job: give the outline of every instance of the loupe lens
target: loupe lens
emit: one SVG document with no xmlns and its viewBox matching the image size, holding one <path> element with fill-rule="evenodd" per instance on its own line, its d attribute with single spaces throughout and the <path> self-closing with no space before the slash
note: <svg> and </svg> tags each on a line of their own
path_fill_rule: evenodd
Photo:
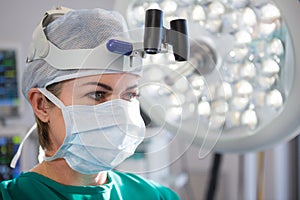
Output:
<svg viewBox="0 0 300 200">
<path fill-rule="evenodd" d="M 144 42 L 144 49 L 146 53 L 153 54 L 159 53 L 162 39 L 163 29 L 163 12 L 160 10 L 154 9 L 150 9 L 146 11 L 145 22 Z"/>
<path fill-rule="evenodd" d="M 173 51 L 175 58 L 176 61 L 185 61 L 188 59 L 189 55 L 189 45 L 188 38 L 187 21 L 184 19 L 175 19 L 177 20 L 172 20 L 170 23 L 171 30 L 173 37 L 173 44 L 172 42 L 173 47 Z"/>
</svg>

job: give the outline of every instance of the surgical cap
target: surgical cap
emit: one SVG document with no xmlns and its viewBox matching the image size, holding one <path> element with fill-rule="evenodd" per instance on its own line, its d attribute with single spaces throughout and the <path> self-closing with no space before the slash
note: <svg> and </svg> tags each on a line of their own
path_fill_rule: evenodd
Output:
<svg viewBox="0 0 300 200">
<path fill-rule="evenodd" d="M 72 49 L 91 49 L 100 45 L 112 37 L 119 34 L 119 33 L 128 31 L 124 18 L 118 13 L 114 11 L 109 11 L 99 8 L 94 9 L 86 9 L 70 11 L 64 15 L 56 19 L 46 26 L 45 33 L 49 41 L 50 41 L 59 48 L 63 50 Z M 121 73 L 122 71 L 116 71 L 92 69 L 78 70 L 79 69 L 63 70 L 55 68 L 42 59 L 38 59 L 28 63 L 23 73 L 22 86 L 22 92 L 26 99 L 28 99 L 28 93 L 31 88 L 41 88 L 46 86 L 49 82 L 53 83 L 84 76 L 109 73 Z M 131 72 L 138 75 L 141 72 Z"/>
</svg>

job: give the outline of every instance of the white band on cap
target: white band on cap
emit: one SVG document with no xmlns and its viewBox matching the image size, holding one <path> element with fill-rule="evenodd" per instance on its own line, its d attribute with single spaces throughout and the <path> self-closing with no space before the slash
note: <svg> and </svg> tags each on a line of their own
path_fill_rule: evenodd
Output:
<svg viewBox="0 0 300 200">
<path fill-rule="evenodd" d="M 136 68 L 142 68 L 142 59 L 141 55 L 131 56 L 125 56 L 108 51 L 106 47 L 106 43 L 102 44 L 97 47 L 93 49 L 80 49 L 62 50 L 56 47 L 55 45 L 48 41 L 49 45 L 49 51 L 46 57 L 42 58 L 49 64 L 55 68 L 62 70 L 79 69 L 95 69 L 112 70 L 124 72 L 136 71 Z M 37 55 L 32 59 L 40 59 Z"/>
<path fill-rule="evenodd" d="M 27 61 L 30 62 L 41 59 L 45 60 L 48 64 L 57 69 L 62 70 L 84 69 L 103 70 L 107 70 L 123 72 L 131 72 L 140 75 L 142 66 L 142 60 L 143 54 L 140 50 L 143 48 L 141 44 L 136 43 L 132 43 L 133 47 L 138 49 L 134 49 L 132 54 L 128 56 L 123 55 L 111 52 L 107 49 L 106 44 L 107 41 L 96 47 L 92 49 L 74 49 L 64 50 L 60 49 L 51 42 L 47 38 L 44 32 L 44 21 L 51 15 L 62 15 L 70 10 L 62 8 L 57 10 L 51 10 L 47 12 L 34 32 L 33 37 L 33 42 L 28 56 Z M 120 33 L 114 38 L 109 39 L 118 39 L 124 41 L 128 40 L 128 33 L 124 32 Z"/>
</svg>

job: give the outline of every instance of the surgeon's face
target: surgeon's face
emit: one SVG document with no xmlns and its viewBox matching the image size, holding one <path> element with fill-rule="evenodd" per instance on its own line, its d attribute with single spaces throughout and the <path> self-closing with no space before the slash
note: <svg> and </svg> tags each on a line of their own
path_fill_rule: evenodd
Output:
<svg viewBox="0 0 300 200">
<path fill-rule="evenodd" d="M 122 99 L 128 101 L 136 101 L 138 94 L 138 76 L 122 73 L 124 74 L 113 74 L 97 75 L 79 78 L 66 81 L 63 82 L 60 94 L 58 97 L 64 104 L 65 106 L 72 105 L 94 105 L 98 104 L 114 99 Z M 48 150 L 47 154 L 53 155 L 63 142 L 65 135 L 65 126 L 64 121 L 61 110 L 57 107 L 53 106 L 50 111 L 50 116 L 49 133 L 51 137 L 52 148 L 50 152 Z"/>
<path fill-rule="evenodd" d="M 116 99 L 122 99 L 127 101 L 131 101 L 135 100 L 138 95 L 138 90 L 137 85 L 138 77 L 134 75 L 128 74 L 107 74 L 103 75 L 98 75 L 86 77 L 79 78 L 64 82 L 61 93 L 59 99 L 66 105 L 94 105 L 102 103 L 109 100 Z"/>
</svg>

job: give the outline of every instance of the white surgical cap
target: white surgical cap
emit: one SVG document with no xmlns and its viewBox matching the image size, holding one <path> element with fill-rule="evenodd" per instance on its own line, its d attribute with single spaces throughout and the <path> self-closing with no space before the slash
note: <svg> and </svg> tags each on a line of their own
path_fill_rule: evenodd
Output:
<svg viewBox="0 0 300 200">
<path fill-rule="evenodd" d="M 56 19 L 45 28 L 47 39 L 60 49 L 64 50 L 71 49 L 92 49 L 102 44 L 112 37 L 118 35 L 122 32 L 128 32 L 124 18 L 118 13 L 114 11 L 109 11 L 97 8 L 98 9 L 88 9 L 76 10 L 68 12 L 64 15 Z M 121 73 L 122 70 L 118 71 L 106 69 L 84 69 L 60 70 L 50 65 L 42 59 L 38 59 L 28 63 L 23 73 L 22 88 L 22 92 L 26 99 L 28 98 L 28 91 L 32 88 L 36 87 L 40 88 L 44 87 L 50 83 L 53 83 L 78 77 L 98 74 L 113 73 Z M 135 74 L 140 75 L 142 69 L 135 71 L 129 72 Z"/>
</svg>

